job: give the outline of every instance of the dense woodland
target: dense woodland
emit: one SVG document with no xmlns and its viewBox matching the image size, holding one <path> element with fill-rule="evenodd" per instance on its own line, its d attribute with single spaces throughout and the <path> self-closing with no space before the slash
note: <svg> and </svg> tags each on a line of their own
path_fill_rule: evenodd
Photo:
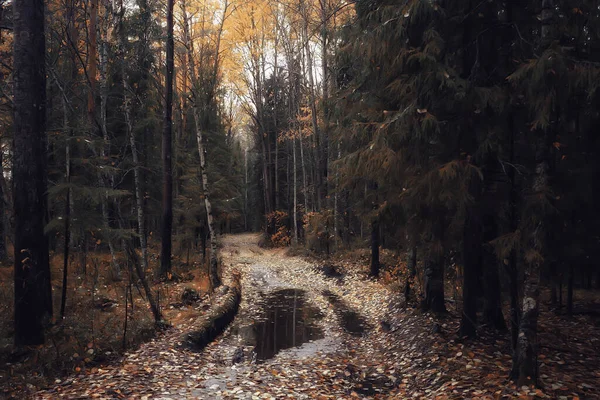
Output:
<svg viewBox="0 0 600 400">
<path fill-rule="evenodd" d="M 450 290 L 459 290 L 460 336 L 476 339 L 480 325 L 512 338 L 512 378 L 521 385 L 538 383 L 538 318 L 542 295 L 548 291 L 552 308 L 569 315 L 578 311 L 574 288 L 600 288 L 598 261 L 600 214 L 595 203 L 600 191 L 600 139 L 600 5 L 592 0 L 481 1 L 407 0 L 213 0 L 115 0 L 0 0 L 0 129 L 2 172 L 0 176 L 0 262 L 14 265 L 14 345 L 22 346 L 44 344 L 45 332 L 68 315 L 73 274 L 84 277 L 93 252 L 109 256 L 109 273 L 114 282 L 138 279 L 156 324 L 164 324 L 153 281 L 174 279 L 186 254 L 200 254 L 212 291 L 222 284 L 218 236 L 249 231 L 263 232 L 261 245 L 298 247 L 324 258 L 360 247 L 370 247 L 370 275 L 377 279 L 382 269 L 397 268 L 396 288 L 407 303 L 425 312 L 445 314 Z M 379 255 L 383 249 L 401 255 L 397 266 L 381 265 Z M 51 285 L 51 274 L 61 274 L 60 285 Z M 50 256 L 60 257 L 60 265 L 50 267 Z"/>
</svg>

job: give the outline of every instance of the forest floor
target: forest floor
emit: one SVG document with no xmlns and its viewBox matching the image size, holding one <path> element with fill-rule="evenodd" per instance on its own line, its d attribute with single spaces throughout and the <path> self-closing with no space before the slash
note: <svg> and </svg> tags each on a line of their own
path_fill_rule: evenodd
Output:
<svg viewBox="0 0 600 400">
<path fill-rule="evenodd" d="M 443 317 L 423 314 L 410 307 L 404 307 L 397 293 L 382 281 L 367 279 L 364 259 L 333 260 L 334 268 L 318 261 L 287 255 L 286 249 L 262 249 L 258 247 L 258 234 L 223 236 L 221 254 L 223 258 L 225 283 L 233 270 L 241 271 L 243 293 L 239 313 L 234 322 L 217 340 L 198 353 L 185 345 L 185 336 L 193 327 L 194 318 L 175 310 L 174 327 L 125 355 L 116 362 L 56 381 L 54 385 L 36 393 L 35 398 L 133 398 L 137 399 L 224 398 L 228 399 L 315 398 L 319 399 L 360 398 L 421 398 L 425 399 L 468 398 L 600 398 L 600 334 L 594 320 L 587 316 L 574 317 L 568 321 L 543 311 L 540 324 L 542 388 L 517 388 L 507 380 L 510 363 L 510 346 L 507 335 L 495 335 L 482 331 L 476 341 L 462 341 L 456 335 L 459 314 L 452 312 Z"/>
</svg>

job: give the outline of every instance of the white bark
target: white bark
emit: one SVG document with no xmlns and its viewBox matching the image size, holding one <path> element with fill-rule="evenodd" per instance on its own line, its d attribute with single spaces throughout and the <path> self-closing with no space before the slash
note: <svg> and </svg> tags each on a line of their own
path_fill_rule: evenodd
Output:
<svg viewBox="0 0 600 400">
<path fill-rule="evenodd" d="M 207 172 L 206 157 L 206 152 L 204 147 L 201 120 L 201 106 L 199 103 L 199 84 L 196 73 L 194 56 L 187 14 L 185 1 L 182 1 L 181 6 L 183 17 L 184 41 L 187 51 L 188 64 L 193 95 L 192 100 L 193 111 L 196 128 L 196 135 L 200 164 L 202 189 L 207 217 L 207 222 L 210 235 L 210 242 L 211 252 L 210 257 L 209 276 L 212 290 L 221 284 L 218 274 L 218 255 L 216 231 L 214 227 L 214 221 L 209 194 L 209 184 Z M 223 17 L 217 39 L 215 53 L 216 54 L 213 67 L 213 75 L 210 84 L 215 86 L 217 82 L 218 64 L 218 58 L 221 35 L 229 3 L 225 2 L 224 8 Z M 215 87 L 205 88 L 209 93 L 214 94 Z"/>
</svg>

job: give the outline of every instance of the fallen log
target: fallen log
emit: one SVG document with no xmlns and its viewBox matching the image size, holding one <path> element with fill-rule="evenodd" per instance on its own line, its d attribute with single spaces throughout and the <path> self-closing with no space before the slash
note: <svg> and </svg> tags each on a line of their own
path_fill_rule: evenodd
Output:
<svg viewBox="0 0 600 400">
<path fill-rule="evenodd" d="M 223 332 L 232 321 L 237 313 L 241 299 L 241 284 L 238 276 L 235 276 L 230 286 L 221 286 L 215 293 L 215 298 L 209 310 L 203 316 L 199 317 L 195 324 L 197 328 L 186 335 L 186 342 L 192 347 L 197 350 L 201 350 Z"/>
</svg>

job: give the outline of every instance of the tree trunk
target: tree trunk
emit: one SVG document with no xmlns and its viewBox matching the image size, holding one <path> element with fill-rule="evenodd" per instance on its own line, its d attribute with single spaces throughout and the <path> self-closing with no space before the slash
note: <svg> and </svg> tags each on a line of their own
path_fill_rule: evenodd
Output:
<svg viewBox="0 0 600 400">
<path fill-rule="evenodd" d="M 200 157 L 200 164 L 202 184 L 202 188 L 207 218 L 207 223 L 210 235 L 210 245 L 211 251 L 210 255 L 209 274 L 211 289 L 213 290 L 222 284 L 218 272 L 218 264 L 217 241 L 211 205 L 209 197 L 208 178 L 206 167 L 205 152 L 203 142 L 203 137 L 201 129 L 199 128 L 200 118 L 199 111 L 194 103 L 194 115 L 196 122 L 196 134 L 198 146 L 198 150 Z"/>
<path fill-rule="evenodd" d="M 217 299 L 207 314 L 200 317 L 196 323 L 193 331 L 186 335 L 185 340 L 197 349 L 202 349 L 219 335 L 229 324 L 234 318 L 238 310 L 241 299 L 241 286 L 238 278 L 234 278 L 231 286 L 223 286 L 219 292 L 223 292 Z"/>
<path fill-rule="evenodd" d="M 293 242 L 294 247 L 298 245 L 298 231 L 297 208 L 297 175 L 296 144 L 296 140 L 294 139 L 292 140 L 293 156 L 293 234 L 292 238 Z"/>
<path fill-rule="evenodd" d="M 61 299 L 60 318 L 64 320 L 67 296 L 68 273 L 70 242 L 71 193 L 71 189 L 69 185 L 67 189 L 65 204 L 64 231 L 63 262 L 63 273 Z M 71 179 L 70 139 L 72 134 L 71 128 L 69 126 L 69 121 L 66 101 L 63 97 L 63 111 L 64 115 L 63 120 L 63 125 L 65 132 L 68 132 L 65 148 L 65 168 L 66 184 L 70 185 Z"/>
<path fill-rule="evenodd" d="M 425 256 L 424 273 L 424 297 L 421 308 L 425 311 L 432 311 L 438 313 L 442 313 L 446 312 L 445 304 L 444 281 L 444 255 L 442 243 L 444 242 L 444 223 L 441 212 L 435 213 L 434 218 L 438 218 L 438 223 L 434 225 L 432 239 L 433 245 L 438 249 L 433 249 Z"/>
<path fill-rule="evenodd" d="M 107 76 L 107 64 L 108 60 L 107 47 L 107 33 L 106 28 L 102 29 L 101 44 L 101 49 L 99 54 L 100 64 L 100 127 L 102 135 L 103 145 L 101 149 L 101 157 L 103 163 L 110 155 L 110 140 L 108 135 L 107 120 L 107 103 L 108 99 Z M 105 190 L 101 205 L 106 236 L 110 252 L 114 278 L 120 280 L 121 273 L 121 269 L 117 259 L 114 244 L 110 232 L 109 214 L 108 211 L 109 197 L 108 190 Z M 99 175 L 100 184 L 105 188 L 114 186 L 114 179 L 109 171 L 105 176 L 100 170 Z M 95 114 L 95 103 L 92 98 L 90 105 L 90 115 L 92 126 L 95 124 L 94 118 Z M 93 71 L 96 71 L 95 61 L 96 53 L 94 52 L 90 57 L 90 66 L 94 64 Z M 90 50 L 96 51 L 97 47 L 97 42 L 95 38 L 90 46 Z M 108 14 L 109 10 L 106 8 L 104 26 L 109 22 Z M 91 6 L 92 11 L 94 8 L 97 15 L 97 6 L 98 1 L 94 0 L 97 4 Z M 90 93 L 94 94 L 95 83 L 90 87 Z M 96 82 L 93 78 L 91 82 Z M 92 23 L 89 28 L 92 29 Z"/>
<path fill-rule="evenodd" d="M 499 268 L 496 256 L 491 249 L 483 248 L 484 294 L 484 299 L 485 303 L 484 307 L 483 316 L 484 321 L 498 331 L 505 331 L 507 327 L 502 310 L 501 288 L 498 268 Z"/>
<path fill-rule="evenodd" d="M 572 263 L 571 263 L 568 268 L 567 294 L 566 304 L 567 314 L 567 315 L 572 316 L 573 312 L 573 297 L 574 275 L 574 268 Z"/>
<path fill-rule="evenodd" d="M 5 187 L 0 183 L 0 203 L 1 207 L 0 212 L 0 263 L 8 260 L 8 254 L 6 248 L 6 236 L 7 226 L 6 222 L 7 220 L 6 216 L 9 205 L 5 200 L 5 196 L 8 194 L 4 192 Z M 4 150 L 0 142 L 0 175 L 4 178 L 3 158 L 3 154 Z"/>
<path fill-rule="evenodd" d="M 424 299 L 422 303 L 422 307 L 423 311 L 432 311 L 438 313 L 446 312 L 444 296 L 444 267 L 443 256 L 439 255 L 429 255 L 426 260 L 424 271 Z"/>
<path fill-rule="evenodd" d="M 308 190 L 307 177 L 305 160 L 304 153 L 304 149 L 302 137 L 302 130 L 299 124 L 298 130 L 299 138 L 300 154 L 302 174 L 303 186 L 304 213 L 308 213 Z"/>
<path fill-rule="evenodd" d="M 47 219 L 46 90 L 44 17 L 44 3 L 40 1 L 28 0 L 13 1 L 14 59 L 13 63 L 14 85 L 14 112 L 13 183 L 15 235 L 14 247 L 15 345 L 37 345 L 44 343 L 44 325 L 49 322 L 53 313 L 52 304 L 48 243 L 44 230 Z"/>
<path fill-rule="evenodd" d="M 416 275 L 417 253 L 417 247 L 414 243 L 410 247 L 408 254 L 407 267 L 407 275 L 404 290 L 405 303 L 408 304 L 410 297 L 411 285 Z"/>
<path fill-rule="evenodd" d="M 210 200 L 210 196 L 206 160 L 206 152 L 204 147 L 202 127 L 201 113 L 198 102 L 200 97 L 197 91 L 193 98 L 192 104 L 196 128 L 196 135 L 200 164 L 202 188 L 208 225 L 210 236 L 210 244 L 211 250 L 209 268 L 209 275 L 211 290 L 215 289 L 222 284 L 218 272 L 218 253 L 216 231 L 214 225 L 214 220 L 212 212 L 212 206 Z M 184 39 L 187 49 L 188 63 L 191 77 L 192 91 L 196 91 L 200 89 L 196 73 L 192 44 L 188 23 L 185 2 L 182 2 L 182 8 L 184 23 Z M 227 7 L 227 3 L 225 3 L 225 11 Z M 215 59 L 215 63 L 219 62 Z"/>
<path fill-rule="evenodd" d="M 522 312 L 519 327 L 516 352 L 513 357 L 513 364 L 511 374 L 519 386 L 538 383 L 539 369 L 537 359 L 538 349 L 537 328 L 539 312 L 540 280 L 540 275 L 542 268 L 542 261 L 535 259 L 526 263 L 525 276 L 525 283 L 522 304 Z M 548 166 L 544 150 L 538 150 L 542 155 L 537 165 L 532 187 L 533 193 L 543 193 L 548 183 Z M 531 243 L 536 243 L 534 248 L 540 255 L 547 251 L 545 236 L 546 232 L 543 211 L 538 209 L 536 218 L 541 220 L 531 234 Z"/>
<path fill-rule="evenodd" d="M 167 0 L 167 29 L 166 52 L 165 95 L 164 123 L 162 141 L 163 184 L 162 214 L 161 231 L 161 256 L 160 273 L 164 278 L 171 270 L 172 236 L 173 208 L 172 157 L 172 112 L 173 90 L 174 50 L 173 27 L 173 14 L 174 0 Z"/>
<path fill-rule="evenodd" d="M 248 230 L 248 213 L 249 209 L 248 202 L 248 185 L 249 181 L 248 176 L 248 149 L 245 149 L 244 154 L 244 231 L 247 232 Z"/>
<path fill-rule="evenodd" d="M 88 117 L 91 125 L 95 124 L 95 112 L 96 108 L 95 103 L 96 86 L 97 64 L 96 56 L 97 54 L 97 26 L 98 4 L 98 0 L 90 0 L 89 5 L 88 46 L 88 67 L 87 74 L 89 81 L 88 103 L 87 104 Z"/>
<path fill-rule="evenodd" d="M 513 375 L 519 386 L 526 384 L 538 384 L 539 370 L 537 357 L 538 353 L 538 340 L 537 336 L 540 294 L 540 275 L 543 268 L 543 263 L 549 252 L 546 236 L 549 229 L 544 205 L 535 205 L 533 220 L 535 220 L 536 226 L 531 228 L 530 241 L 533 245 L 532 251 L 538 252 L 539 256 L 527 261 L 525 272 L 525 285 L 522 303 L 522 311 L 517 342 L 517 350 L 512 370 Z M 532 186 L 532 193 L 544 195 L 548 187 L 549 178 L 548 174 L 551 156 L 551 149 L 550 145 L 554 137 L 553 133 L 544 131 L 539 133 L 535 149 L 536 163 Z M 550 46 L 555 36 L 555 9 L 554 0 L 542 0 L 541 27 L 541 40 L 542 46 Z M 557 109 L 552 111 L 554 119 L 558 116 Z"/>
<path fill-rule="evenodd" d="M 320 145 L 320 134 L 317 119 L 316 97 L 313 70 L 312 55 L 309 46 L 307 22 L 307 16 L 305 16 L 304 37 L 304 47 L 306 55 L 306 68 L 309 79 L 309 102 L 311 113 L 311 119 L 313 130 L 313 143 L 314 165 L 314 175 L 315 197 L 316 200 L 312 206 L 316 206 L 317 211 L 322 211 L 322 185 L 320 173 L 320 157 L 319 153 Z"/>
<path fill-rule="evenodd" d="M 127 82 L 128 79 L 124 57 L 125 53 L 126 37 L 122 19 L 125 11 L 121 0 L 120 4 L 119 21 L 119 28 L 120 32 L 119 39 L 119 53 L 121 56 L 121 67 L 123 98 L 123 107 L 126 129 L 132 154 L 134 166 L 134 182 L 136 202 L 136 213 L 138 225 L 138 232 L 142 254 L 141 265 L 144 271 L 148 271 L 148 251 L 145 225 L 144 204 L 141 176 L 141 166 L 131 118 L 130 98 L 128 93 L 129 89 Z"/>
<path fill-rule="evenodd" d="M 125 246 L 129 260 L 128 264 L 129 266 L 130 275 L 133 276 L 133 267 L 135 267 L 135 270 L 141 282 L 144 289 L 145 294 L 148 301 L 155 320 L 156 324 L 162 324 L 162 315 L 158 303 L 154 297 L 145 275 L 145 271 L 141 268 L 141 264 L 135 251 L 131 243 L 130 243 Z"/>
<path fill-rule="evenodd" d="M 274 171 L 273 175 L 274 181 L 274 197 L 275 210 L 280 210 L 280 204 L 279 181 L 278 177 L 279 173 L 279 143 L 278 138 L 279 134 L 278 130 L 277 107 L 279 83 L 278 80 L 278 42 L 279 38 L 278 31 L 278 23 L 275 24 L 274 41 L 274 69 L 273 73 L 274 79 L 274 85 L 273 87 L 275 103 L 273 107 L 273 118 L 275 142 Z"/>
<path fill-rule="evenodd" d="M 467 215 L 464 228 L 463 247 L 463 305 L 459 335 L 474 338 L 476 335 L 477 313 L 477 292 L 479 271 L 481 270 L 482 254 L 482 238 L 483 232 L 482 225 L 480 204 L 481 200 L 481 179 L 477 176 L 472 176 L 469 189 L 470 193 L 473 198 L 473 203 L 467 211 Z"/>
<path fill-rule="evenodd" d="M 370 276 L 377 278 L 379 276 L 380 268 L 379 251 L 380 241 L 379 220 L 375 219 L 372 223 L 371 228 L 371 255 Z"/>
<path fill-rule="evenodd" d="M 321 71 L 323 119 L 323 126 L 321 134 L 320 163 L 319 170 L 322 189 L 322 195 L 324 199 L 330 199 L 329 194 L 328 180 L 329 170 L 329 135 L 328 137 L 330 119 L 329 104 L 329 78 L 328 55 L 328 35 L 329 9 L 327 0 L 319 0 L 321 15 L 321 33 L 320 37 L 321 51 Z M 326 207 L 331 208 L 331 201 L 329 201 Z"/>
</svg>

